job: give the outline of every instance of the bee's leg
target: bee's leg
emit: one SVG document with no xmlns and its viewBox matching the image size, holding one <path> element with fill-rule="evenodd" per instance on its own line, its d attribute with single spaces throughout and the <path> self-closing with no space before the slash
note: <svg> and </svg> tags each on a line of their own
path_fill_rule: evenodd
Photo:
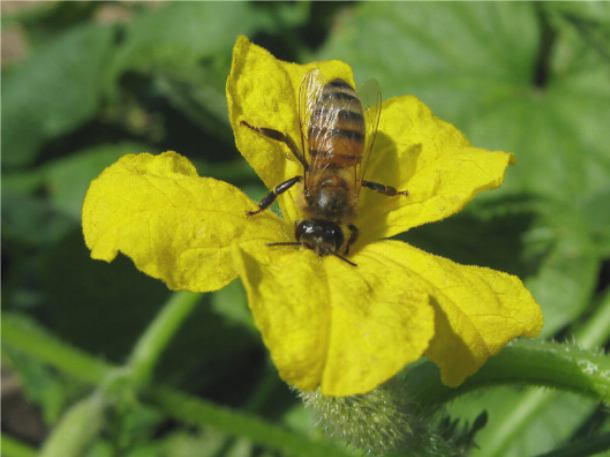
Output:
<svg viewBox="0 0 610 457">
<path fill-rule="evenodd" d="M 302 180 L 302 176 L 296 176 L 279 184 L 260 201 L 256 210 L 246 211 L 246 215 L 250 216 L 254 215 L 264 210 L 270 206 L 274 202 L 278 195 L 282 194 L 298 182 Z"/>
<path fill-rule="evenodd" d="M 303 166 L 305 170 L 309 170 L 309 166 L 302 154 L 299 150 L 294 141 L 288 136 L 279 131 L 273 129 L 261 127 L 255 127 L 246 122 L 242 120 L 241 125 L 245 126 L 261 134 L 277 141 L 285 143 L 292 153 L 296 158 Z"/>
<path fill-rule="evenodd" d="M 401 195 L 408 196 L 408 191 L 399 191 L 394 187 L 370 181 L 362 180 L 361 182 L 362 186 L 373 190 L 387 196 L 392 196 Z"/>
<path fill-rule="evenodd" d="M 353 224 L 348 224 L 348 228 L 350 231 L 350 236 L 347 242 L 346 247 L 344 251 L 344 255 L 346 256 L 350 253 L 349 252 L 351 245 L 355 243 L 358 238 L 359 233 L 359 229 Z"/>
<path fill-rule="evenodd" d="M 352 266 L 357 267 L 357 264 L 351 261 L 345 257 L 339 254 L 332 252 L 330 254 L 338 258 Z"/>
</svg>

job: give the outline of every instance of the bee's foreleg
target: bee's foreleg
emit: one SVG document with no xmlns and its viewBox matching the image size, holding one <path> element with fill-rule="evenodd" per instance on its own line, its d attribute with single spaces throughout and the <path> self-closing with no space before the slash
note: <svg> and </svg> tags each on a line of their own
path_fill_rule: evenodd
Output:
<svg viewBox="0 0 610 457">
<path fill-rule="evenodd" d="M 362 180 L 362 186 L 383 194 L 387 196 L 392 196 L 401 195 L 408 196 L 408 191 L 399 191 L 394 187 L 370 181 Z"/>
<path fill-rule="evenodd" d="M 359 229 L 353 224 L 349 224 L 348 227 L 350 231 L 350 235 L 347 242 L 344 252 L 344 254 L 346 257 L 349 253 L 350 247 L 355 243 L 358 238 L 359 233 Z"/>
<path fill-rule="evenodd" d="M 285 192 L 298 182 L 302 181 L 302 176 L 296 176 L 283 182 L 278 185 L 261 200 L 258 205 L 258 209 L 250 211 L 246 211 L 246 215 L 250 216 L 254 215 L 264 210 L 270 206 L 275 200 L 277 196 Z"/>
<path fill-rule="evenodd" d="M 265 136 L 277 141 L 282 142 L 289 148 L 292 153 L 296 158 L 303 166 L 305 170 L 309 170 L 309 166 L 303 155 L 294 142 L 291 137 L 279 131 L 273 129 L 261 127 L 255 127 L 246 122 L 242 120 L 240 124 L 249 128 Z"/>
</svg>

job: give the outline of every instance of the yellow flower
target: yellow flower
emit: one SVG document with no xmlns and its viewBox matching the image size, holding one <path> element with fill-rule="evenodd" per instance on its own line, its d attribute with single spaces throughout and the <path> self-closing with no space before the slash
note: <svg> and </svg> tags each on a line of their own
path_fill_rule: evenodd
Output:
<svg viewBox="0 0 610 457">
<path fill-rule="evenodd" d="M 218 290 L 239 276 L 245 285 L 252 314 L 283 380 L 303 390 L 319 389 L 323 394 L 340 396 L 368 392 L 423 355 L 439 365 L 444 383 L 456 387 L 510 340 L 520 335 L 535 336 L 543 326 L 540 308 L 518 278 L 486 268 L 461 265 L 387 238 L 423 224 L 443 219 L 459 211 L 477 192 L 501 185 L 511 154 L 474 148 L 456 128 L 432 115 L 429 109 L 413 96 L 390 99 L 383 104 L 378 137 L 364 178 L 408 190 L 408 197 L 392 198 L 363 189 L 356 224 L 362 233 L 349 259 L 358 264 L 356 268 L 333 256 L 318 257 L 311 249 L 266 246 L 270 242 L 294 241 L 294 222 L 301 218 L 297 200 L 300 189 L 296 186 L 278 198 L 284 220 L 267 210 L 250 218 L 244 213 L 257 206 L 237 188 L 215 179 L 199 177 L 190 161 L 172 151 L 155 156 L 144 153 L 124 156 L 92 182 L 83 205 L 83 225 L 85 240 L 93 258 L 111 262 L 119 252 L 131 257 L 138 269 L 165 282 L 171 289 L 203 292 Z M 317 67 L 328 79 L 338 77 L 354 84 L 351 69 L 340 60 L 300 65 L 280 61 L 242 36 L 236 42 L 227 88 L 230 120 L 238 148 L 269 189 L 286 179 L 303 173 L 302 166 L 290 156 L 286 146 L 240 125 L 242 119 L 253 125 L 276 129 L 298 139 L 299 135 L 297 103 L 299 83 L 309 70 Z"/>
</svg>

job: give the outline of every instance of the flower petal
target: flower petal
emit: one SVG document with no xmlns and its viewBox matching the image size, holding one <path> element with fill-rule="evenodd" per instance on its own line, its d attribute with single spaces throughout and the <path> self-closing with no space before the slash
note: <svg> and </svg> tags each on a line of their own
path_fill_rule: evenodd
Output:
<svg viewBox="0 0 610 457">
<path fill-rule="evenodd" d="M 301 142 L 301 135 L 299 127 L 298 102 L 300 84 L 305 74 L 314 68 L 318 68 L 326 78 L 342 78 L 353 84 L 353 76 L 349 65 L 339 61 L 324 61 L 301 65 L 285 62 L 275 58 L 265 49 L 253 44 L 245 36 L 240 36 L 234 47 L 232 64 L 226 87 L 230 121 L 233 129 L 237 148 L 255 170 L 269 189 L 292 177 L 303 174 L 303 166 L 294 159 L 290 151 L 284 144 L 261 135 L 240 124 L 242 120 L 254 126 L 274 129 L 290 136 L 300 148 Z M 285 217 L 289 220 L 296 220 L 299 216 L 298 206 L 299 186 L 279 198 L 280 206 Z"/>
<path fill-rule="evenodd" d="M 130 257 L 141 271 L 164 282 L 173 290 L 207 291 L 219 289 L 235 278 L 236 274 L 232 261 L 231 244 L 237 240 L 286 240 L 289 236 L 287 226 L 269 211 L 248 219 L 244 212 L 255 204 L 236 188 L 226 183 L 209 178 L 198 177 L 194 166 L 185 158 L 173 152 L 168 152 L 155 156 L 147 153 L 126 155 L 109 167 L 92 182 L 85 198 L 83 209 L 83 229 L 86 243 L 93 258 L 108 261 L 113 260 L 119 251 Z"/>
<path fill-rule="evenodd" d="M 334 257 L 317 258 L 313 251 L 281 247 L 255 250 L 250 242 L 235 251 L 240 274 L 247 290 L 249 303 L 257 325 L 283 380 L 306 391 L 319 388 L 324 395 L 342 396 L 368 392 L 395 374 L 408 363 L 417 360 L 427 348 L 433 333 L 433 310 L 424 291 L 406 269 L 396 263 L 380 260 L 368 246 L 352 258 L 359 266 L 354 267 Z"/>
<path fill-rule="evenodd" d="M 503 181 L 505 171 L 513 155 L 503 152 L 493 152 L 472 147 L 467 140 L 454 126 L 435 117 L 427 107 L 415 97 L 404 96 L 387 100 L 383 106 L 376 143 L 365 172 L 366 179 L 394 186 L 410 193 L 407 197 L 387 197 L 365 189 L 361 193 L 361 212 L 358 223 L 362 229 L 363 241 L 389 237 L 413 227 L 445 218 L 461 210 L 478 192 L 498 187 Z"/>
<path fill-rule="evenodd" d="M 536 336 L 542 328 L 543 318 L 539 305 L 517 277 L 483 267 L 461 265 L 444 258 L 432 255 L 401 242 L 389 241 L 372 245 L 371 249 L 379 259 L 387 258 L 387 263 L 396 262 L 420 279 L 420 285 L 430 294 L 435 310 L 436 330 L 426 355 L 440 367 L 443 382 L 450 386 L 457 386 L 477 370 L 491 356 L 497 353 L 512 339 L 519 336 Z"/>
</svg>

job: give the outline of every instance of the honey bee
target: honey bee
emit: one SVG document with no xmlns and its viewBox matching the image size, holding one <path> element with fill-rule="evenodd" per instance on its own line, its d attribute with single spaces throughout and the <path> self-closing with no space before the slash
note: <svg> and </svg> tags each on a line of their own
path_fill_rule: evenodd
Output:
<svg viewBox="0 0 610 457">
<path fill-rule="evenodd" d="M 307 72 L 301 83 L 298 102 L 301 143 L 300 149 L 291 137 L 274 129 L 253 126 L 242 120 L 241 125 L 273 140 L 284 143 L 303 167 L 303 175 L 295 176 L 279 184 L 262 199 L 255 210 L 247 211 L 247 215 L 252 216 L 268 208 L 278 196 L 298 183 L 303 183 L 301 206 L 303 219 L 297 222 L 295 229 L 295 241 L 270 243 L 269 246 L 301 246 L 311 249 L 320 257 L 330 255 L 337 257 L 353 266 L 357 265 L 347 258 L 350 248 L 357 241 L 359 230 L 353 223 L 356 217 L 360 190 L 364 187 L 388 196 L 408 195 L 408 191 L 399 191 L 393 187 L 362 179 L 369 154 L 372 150 L 378 126 L 381 108 L 381 94 L 375 82 L 371 81 L 366 84 L 359 96 L 351 85 L 342 79 L 335 79 L 325 82 L 318 69 Z M 345 236 L 344 227 L 349 231 L 349 236 Z"/>
</svg>

